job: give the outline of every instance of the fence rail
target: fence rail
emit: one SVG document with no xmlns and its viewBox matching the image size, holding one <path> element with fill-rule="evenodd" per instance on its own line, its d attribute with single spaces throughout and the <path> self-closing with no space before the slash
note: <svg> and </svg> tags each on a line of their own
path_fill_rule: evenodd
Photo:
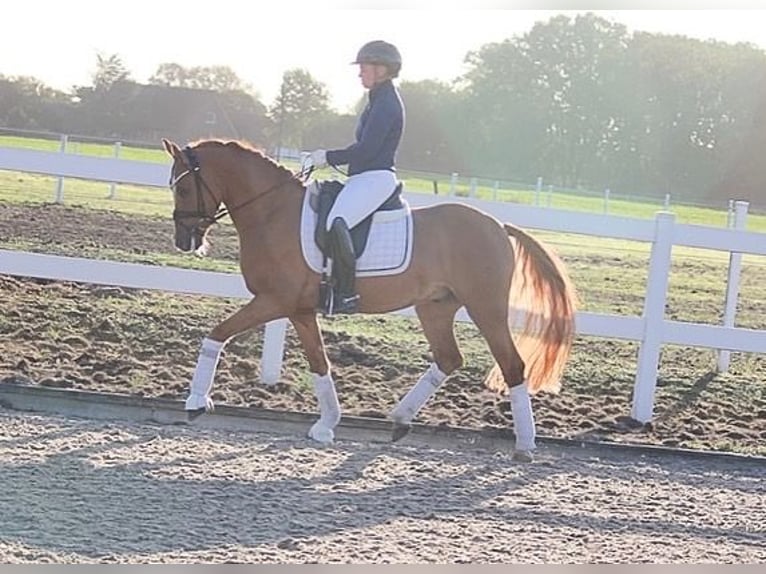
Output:
<svg viewBox="0 0 766 574">
<path fill-rule="evenodd" d="M 647 422 L 652 418 L 660 349 L 664 343 L 717 349 L 722 353 L 734 352 L 766 353 L 766 331 L 733 327 L 739 283 L 739 267 L 734 264 L 741 253 L 766 256 L 766 235 L 742 230 L 748 204 L 737 202 L 737 230 L 676 223 L 673 213 L 660 212 L 651 220 L 585 213 L 461 197 L 462 202 L 486 211 L 501 221 L 509 221 L 528 228 L 652 243 L 643 313 L 640 317 L 580 312 L 576 317 L 577 334 L 638 341 L 640 345 L 631 416 L 638 421 Z M 0 250 L 0 272 L 5 274 L 223 297 L 250 298 L 240 274 L 221 273 Z M 672 249 L 675 244 L 731 252 L 724 324 L 720 326 L 673 321 L 664 318 Z M 167 186 L 170 165 L 0 147 L 0 169 L 159 187 Z M 278 320 L 267 325 L 262 359 L 261 378 L 265 383 L 274 383 L 280 376 L 287 320 Z M 422 207 L 456 200 L 427 194 L 404 194 L 412 207 Z M 471 321 L 462 309 L 456 318 L 461 321 Z M 413 316 L 413 309 L 409 308 L 398 313 Z M 718 362 L 723 371 L 728 365 L 728 360 Z"/>
</svg>

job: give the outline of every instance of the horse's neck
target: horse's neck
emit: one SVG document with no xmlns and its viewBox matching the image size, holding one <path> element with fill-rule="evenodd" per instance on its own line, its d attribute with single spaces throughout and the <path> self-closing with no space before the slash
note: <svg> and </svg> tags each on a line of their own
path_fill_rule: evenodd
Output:
<svg viewBox="0 0 766 574">
<path fill-rule="evenodd" d="M 283 234 L 286 228 L 294 227 L 296 234 L 299 229 L 303 187 L 296 181 L 287 181 L 280 185 L 279 177 L 285 178 L 285 174 L 278 174 L 276 181 L 261 191 L 250 189 L 248 193 L 227 203 L 231 218 L 242 240 L 252 239 L 256 237 L 262 239 L 274 234 Z"/>
</svg>

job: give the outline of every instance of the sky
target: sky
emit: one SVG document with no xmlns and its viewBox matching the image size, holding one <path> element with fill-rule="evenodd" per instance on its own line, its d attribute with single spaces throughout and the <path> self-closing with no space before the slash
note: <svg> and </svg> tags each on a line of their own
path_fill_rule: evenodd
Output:
<svg viewBox="0 0 766 574">
<path fill-rule="evenodd" d="M 384 39 L 398 45 L 403 57 L 402 81 L 433 79 L 449 82 L 465 72 L 464 56 L 484 45 L 527 33 L 535 23 L 563 13 L 571 16 L 588 11 L 627 26 L 629 31 L 640 30 L 734 43 L 747 41 L 766 50 L 766 10 L 754 10 L 755 2 L 729 0 L 727 11 L 705 0 L 692 1 L 641 2 L 644 8 L 670 7 L 675 9 L 598 10 L 600 5 L 612 8 L 620 2 L 588 2 L 589 9 L 568 9 L 574 2 L 546 2 L 550 9 L 531 9 L 531 2 L 454 2 L 449 0 L 367 3 L 368 9 L 351 9 L 364 3 L 291 0 L 280 4 L 251 0 L 162 1 L 136 0 L 120 3 L 96 2 L 89 0 L 21 0 L 4 7 L 4 25 L 0 37 L 0 74 L 33 76 L 50 86 L 67 91 L 74 85 L 91 85 L 98 55 L 119 55 L 134 80 L 145 83 L 161 63 L 173 62 L 185 66 L 227 65 L 269 105 L 277 94 L 284 71 L 303 67 L 326 86 L 334 108 L 345 113 L 364 95 L 356 66 L 349 65 L 361 45 L 371 39 Z"/>
</svg>

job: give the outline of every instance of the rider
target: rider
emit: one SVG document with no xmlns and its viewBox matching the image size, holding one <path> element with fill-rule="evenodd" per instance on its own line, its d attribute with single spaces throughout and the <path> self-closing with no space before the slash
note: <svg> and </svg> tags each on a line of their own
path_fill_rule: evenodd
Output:
<svg viewBox="0 0 766 574">
<path fill-rule="evenodd" d="M 353 313 L 357 307 L 359 296 L 355 290 L 356 260 L 349 231 L 378 208 L 393 192 L 397 184 L 394 164 L 396 153 L 404 128 L 404 107 L 398 90 L 392 80 L 398 76 L 401 66 L 401 55 L 394 45 L 381 40 L 374 40 L 361 47 L 353 64 L 360 65 L 359 76 L 364 87 L 369 90 L 368 103 L 359 118 L 355 134 L 356 141 L 344 149 L 327 150 L 319 149 L 311 152 L 311 163 L 316 167 L 348 165 L 348 178 L 328 216 L 327 223 L 333 257 L 333 278 L 335 286 L 333 313 Z"/>
</svg>

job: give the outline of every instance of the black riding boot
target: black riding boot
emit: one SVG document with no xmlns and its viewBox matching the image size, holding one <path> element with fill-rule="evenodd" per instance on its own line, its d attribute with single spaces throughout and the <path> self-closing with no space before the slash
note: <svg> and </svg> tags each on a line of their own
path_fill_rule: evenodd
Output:
<svg viewBox="0 0 766 574">
<path fill-rule="evenodd" d="M 332 314 L 348 314 L 356 312 L 359 296 L 355 291 L 356 259 L 350 232 L 345 221 L 341 218 L 336 218 L 333 222 L 330 232 L 332 249 L 332 273 L 334 288 Z"/>
</svg>

